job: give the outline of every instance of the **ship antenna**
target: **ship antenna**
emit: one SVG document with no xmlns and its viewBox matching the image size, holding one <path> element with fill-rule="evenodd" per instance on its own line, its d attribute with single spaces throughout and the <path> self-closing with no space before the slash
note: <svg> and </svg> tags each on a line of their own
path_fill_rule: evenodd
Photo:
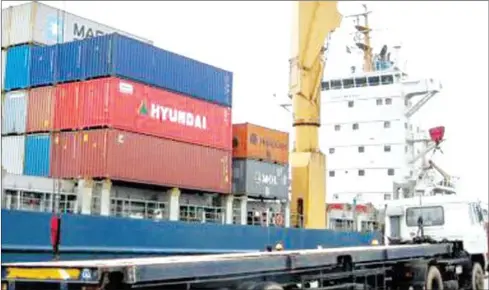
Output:
<svg viewBox="0 0 489 290">
<path fill-rule="evenodd" d="M 372 12 L 368 10 L 368 9 L 366 4 L 362 4 L 365 12 L 357 14 L 347 16 L 345 17 L 355 17 L 355 28 L 357 31 L 357 35 L 361 35 L 361 36 L 357 43 L 356 42 L 357 47 L 363 51 L 364 61 L 364 71 L 369 72 L 373 71 L 373 60 L 371 42 L 371 30 L 369 26 L 368 16 Z M 363 18 L 363 26 L 360 22 L 361 17 Z"/>
</svg>

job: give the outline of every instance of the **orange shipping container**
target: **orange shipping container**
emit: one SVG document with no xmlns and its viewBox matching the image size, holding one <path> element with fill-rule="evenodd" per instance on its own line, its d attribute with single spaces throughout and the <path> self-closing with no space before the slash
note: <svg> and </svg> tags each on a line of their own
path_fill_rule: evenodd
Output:
<svg viewBox="0 0 489 290">
<path fill-rule="evenodd" d="M 248 123 L 242 124 L 233 124 L 233 158 L 246 158 L 260 160 L 282 164 L 288 164 L 289 148 L 289 134 L 287 133 L 263 127 Z"/>
<path fill-rule="evenodd" d="M 27 115 L 27 125 L 26 129 L 27 133 L 52 131 L 53 127 L 53 101 L 55 92 L 55 88 L 51 86 L 41 87 L 32 89 L 29 91 Z M 75 115 L 77 113 L 72 113 Z"/>
</svg>

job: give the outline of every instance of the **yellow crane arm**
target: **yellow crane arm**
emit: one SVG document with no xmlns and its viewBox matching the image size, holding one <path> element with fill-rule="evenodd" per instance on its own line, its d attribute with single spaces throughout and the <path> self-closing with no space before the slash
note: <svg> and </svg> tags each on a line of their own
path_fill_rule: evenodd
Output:
<svg viewBox="0 0 489 290">
<path fill-rule="evenodd" d="M 319 151 L 318 133 L 320 125 L 320 95 L 324 66 L 322 55 L 324 45 L 329 33 L 338 27 L 341 21 L 341 16 L 337 9 L 337 1 L 293 1 L 294 11 L 292 41 L 292 57 L 290 61 L 290 83 L 289 94 L 292 98 L 293 116 L 293 123 L 296 138 L 294 148 L 290 156 L 290 160 L 292 171 L 292 192 L 291 209 L 295 217 L 292 221 L 293 225 L 308 228 L 324 229 L 326 224 L 325 155 Z"/>
</svg>

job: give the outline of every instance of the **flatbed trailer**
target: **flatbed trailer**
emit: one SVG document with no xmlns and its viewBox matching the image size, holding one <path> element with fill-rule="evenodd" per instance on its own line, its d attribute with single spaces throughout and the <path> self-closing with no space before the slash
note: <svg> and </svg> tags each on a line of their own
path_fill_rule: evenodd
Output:
<svg viewBox="0 0 489 290">
<path fill-rule="evenodd" d="M 443 243 L 382 246 L 349 247 L 326 249 L 229 254 L 194 256 L 162 257 L 81 261 L 62 261 L 2 264 L 2 289 L 14 290 L 25 290 L 78 289 L 82 290 L 171 289 L 240 289 L 245 290 L 256 289 L 304 289 L 316 284 L 318 289 L 424 289 L 466 289 L 472 280 L 472 264 L 460 241 Z"/>
</svg>

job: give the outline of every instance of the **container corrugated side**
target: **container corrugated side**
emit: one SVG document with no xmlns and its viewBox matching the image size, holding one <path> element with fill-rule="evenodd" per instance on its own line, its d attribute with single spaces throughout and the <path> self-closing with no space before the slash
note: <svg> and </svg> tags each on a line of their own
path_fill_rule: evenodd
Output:
<svg viewBox="0 0 489 290">
<path fill-rule="evenodd" d="M 27 133 L 38 132 L 45 132 L 53 130 L 53 115 L 55 95 L 55 87 L 51 86 L 42 87 L 31 89 L 29 92 L 27 106 L 27 122 L 26 131 Z M 70 115 L 76 114 L 76 111 L 71 111 Z"/>
<path fill-rule="evenodd" d="M 2 134 L 20 134 L 25 133 L 26 127 L 28 92 L 27 90 L 21 90 L 19 91 L 15 91 L 9 92 L 5 94 L 2 106 Z"/>
<path fill-rule="evenodd" d="M 6 92 L 7 91 L 18 89 L 24 89 L 30 87 L 30 70 L 31 50 L 31 46 L 27 45 L 23 45 L 10 48 L 7 50 L 6 59 L 6 67 L 4 88 Z"/>
<path fill-rule="evenodd" d="M 81 133 L 74 131 L 76 132 L 59 132 L 53 133 L 52 138 L 51 161 L 50 176 L 57 178 L 61 177 L 76 178 L 80 177 L 80 162 L 86 162 L 81 156 L 77 156 L 77 154 L 81 154 L 79 147 L 80 143 L 79 140 Z"/>
<path fill-rule="evenodd" d="M 288 199 L 288 188 L 289 184 L 288 179 L 288 166 L 264 162 L 250 159 L 238 160 L 234 159 L 232 163 L 233 173 L 232 171 L 233 187 L 233 193 L 241 195 L 242 194 L 250 196 L 268 198 L 276 198 L 280 200 L 284 200 Z"/>
<path fill-rule="evenodd" d="M 33 2 L 10 7 L 2 10 L 2 47 L 6 47 L 20 44 L 31 43 L 49 45 L 98 36 L 109 33 L 117 32 L 132 38 L 148 43 L 152 43 L 152 41 L 131 34 L 96 22 L 38 2 Z"/>
<path fill-rule="evenodd" d="M 231 116 L 232 109 L 149 86 L 134 82 L 117 78 L 103 78 L 82 82 L 67 83 L 57 88 L 62 90 L 56 103 L 56 109 L 57 129 L 84 128 L 107 126 L 138 133 L 143 133 L 184 142 L 228 150 L 232 149 L 231 137 L 232 133 Z"/>
<path fill-rule="evenodd" d="M 275 163 L 284 164 L 288 164 L 289 148 L 289 135 L 288 133 L 248 123 L 241 124 L 233 124 L 233 158 L 255 159 Z"/>
<path fill-rule="evenodd" d="M 81 86 L 82 82 L 75 82 L 71 83 L 61 84 L 56 86 L 54 106 L 53 116 L 54 118 L 54 130 L 69 129 L 75 129 L 79 128 L 79 120 L 83 104 L 80 103 L 79 100 L 81 92 Z"/>
<path fill-rule="evenodd" d="M 145 135 L 113 129 L 99 129 L 76 132 L 59 132 L 59 139 L 53 146 L 53 168 L 52 173 L 54 178 L 93 177 L 110 178 L 114 180 L 120 180 L 199 190 L 208 192 L 231 193 L 231 155 L 229 151 L 201 146 Z M 70 148 L 66 145 L 66 139 L 75 139 L 74 145 Z M 61 165 L 72 167 L 67 170 L 61 170 Z M 76 162 L 68 162 L 74 158 Z M 67 172 L 71 172 L 71 176 L 67 176 Z"/>
<path fill-rule="evenodd" d="M 45 177 L 49 176 L 50 171 L 51 153 L 51 138 L 50 134 L 35 134 L 31 135 L 27 135 L 25 142 L 25 151 L 24 156 L 25 160 L 24 167 L 24 174 L 32 176 L 41 176 Z"/>
<path fill-rule="evenodd" d="M 4 90 L 4 84 L 6 68 L 6 50 L 2 49 L 1 54 L 1 89 L 2 93 Z"/>
<path fill-rule="evenodd" d="M 112 75 L 120 76 L 154 86 L 225 106 L 232 107 L 232 73 L 162 49 L 116 34 L 106 36 L 98 37 L 83 41 L 85 61 L 85 78 L 91 78 Z"/>
<path fill-rule="evenodd" d="M 55 81 L 55 60 L 57 59 L 56 52 L 56 46 L 34 46 L 31 48 L 30 71 L 29 75 L 30 81 L 30 86 L 52 85 Z"/>
<path fill-rule="evenodd" d="M 20 175 L 23 173 L 24 163 L 24 157 L 25 135 L 19 136 L 2 136 L 2 166 L 8 173 Z"/>
<path fill-rule="evenodd" d="M 56 80 L 59 82 L 65 82 L 71 80 L 79 80 L 83 78 L 83 67 L 82 63 L 83 59 L 82 42 L 80 41 L 76 41 L 67 43 L 63 45 L 57 46 L 58 48 L 57 54 L 56 73 Z"/>
</svg>

